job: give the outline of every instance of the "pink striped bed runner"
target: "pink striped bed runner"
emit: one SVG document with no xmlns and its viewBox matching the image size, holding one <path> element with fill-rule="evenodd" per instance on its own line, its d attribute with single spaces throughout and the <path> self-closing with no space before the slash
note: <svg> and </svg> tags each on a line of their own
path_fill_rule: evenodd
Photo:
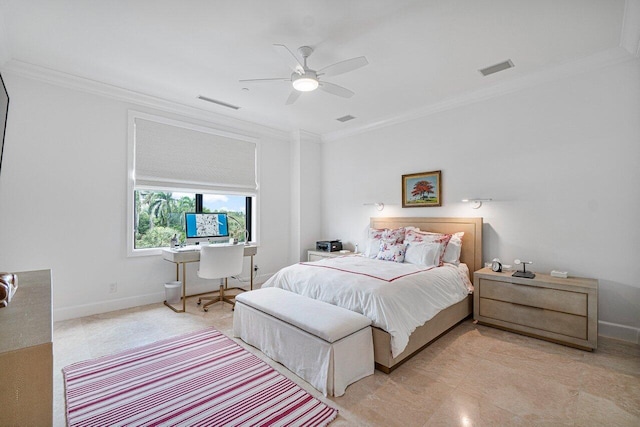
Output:
<svg viewBox="0 0 640 427">
<path fill-rule="evenodd" d="M 63 368 L 66 389 L 67 421 L 70 426 L 310 426 L 323 426 L 334 420 L 338 412 L 318 400 L 254 355 L 250 353 L 215 329 L 211 328 L 165 340 L 117 354 L 77 363 Z"/>
</svg>

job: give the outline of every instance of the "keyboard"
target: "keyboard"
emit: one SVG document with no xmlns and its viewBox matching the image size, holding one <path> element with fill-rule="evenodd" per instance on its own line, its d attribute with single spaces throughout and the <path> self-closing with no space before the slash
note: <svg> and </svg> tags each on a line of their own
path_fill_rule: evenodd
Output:
<svg viewBox="0 0 640 427">
<path fill-rule="evenodd" d="M 201 247 L 200 245 L 187 245 L 185 246 L 176 248 L 174 249 L 178 252 L 182 252 L 199 251 Z"/>
</svg>

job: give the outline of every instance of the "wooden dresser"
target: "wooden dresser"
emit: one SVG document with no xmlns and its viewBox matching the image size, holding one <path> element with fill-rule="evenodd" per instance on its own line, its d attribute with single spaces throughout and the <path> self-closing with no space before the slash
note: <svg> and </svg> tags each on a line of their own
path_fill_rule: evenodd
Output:
<svg viewBox="0 0 640 427">
<path fill-rule="evenodd" d="M 18 272 L 18 288 L 12 300 L 7 307 L 0 308 L 0 425 L 23 426 L 48 426 L 53 424 L 53 369 L 51 277 L 50 270 Z"/>
<path fill-rule="evenodd" d="M 497 273 L 488 268 L 474 272 L 474 319 L 480 323 L 536 337 L 586 350 L 597 349 L 597 333 L 598 281 L 593 279 L 569 277 L 565 279 L 537 273 L 534 279 L 512 277 L 512 272 Z"/>
</svg>

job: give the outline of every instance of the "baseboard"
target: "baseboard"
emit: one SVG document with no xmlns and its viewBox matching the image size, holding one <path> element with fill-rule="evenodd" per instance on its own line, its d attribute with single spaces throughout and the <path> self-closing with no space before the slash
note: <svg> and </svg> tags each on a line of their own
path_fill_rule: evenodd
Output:
<svg viewBox="0 0 640 427">
<path fill-rule="evenodd" d="M 155 293 L 124 298 L 100 301 L 92 303 L 73 306 L 53 310 L 53 318 L 54 322 L 82 317 L 130 308 L 164 301 L 165 296 L 164 291 Z"/>
<path fill-rule="evenodd" d="M 598 335 L 601 336 L 611 338 L 636 344 L 640 344 L 640 328 L 636 328 L 628 326 L 602 321 L 598 321 Z"/>
<path fill-rule="evenodd" d="M 99 314 L 151 304 L 159 303 L 165 300 L 165 294 L 163 290 L 154 293 L 123 298 L 106 300 L 56 309 L 53 310 L 53 317 L 54 321 L 60 321 Z M 191 285 L 188 281 L 187 286 L 187 294 L 194 294 L 211 291 L 212 289 L 211 285 L 195 284 Z M 230 279 L 228 282 L 228 286 L 239 287 L 249 291 L 250 288 L 249 278 L 245 278 L 241 281 Z M 257 275 L 254 279 L 254 289 L 258 289 L 272 274 L 266 274 L 262 275 Z"/>
</svg>

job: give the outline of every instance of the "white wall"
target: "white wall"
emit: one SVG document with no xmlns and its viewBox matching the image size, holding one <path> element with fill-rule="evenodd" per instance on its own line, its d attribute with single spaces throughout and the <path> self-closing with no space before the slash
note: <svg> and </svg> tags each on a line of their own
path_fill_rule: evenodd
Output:
<svg viewBox="0 0 640 427">
<path fill-rule="evenodd" d="M 318 239 L 341 238 L 349 247 L 362 242 L 369 216 L 483 216 L 485 224 L 484 260 L 499 257 L 508 263 L 517 257 L 534 261 L 534 270 L 567 269 L 571 274 L 599 278 L 601 333 L 637 341 L 640 328 L 640 268 L 635 258 L 640 252 L 640 229 L 635 221 L 640 212 L 637 184 L 640 180 L 640 62 L 636 60 L 615 66 L 319 146 L 313 137 L 299 133 L 300 150 L 292 152 L 289 140 L 261 134 L 258 126 L 250 134 L 261 139 L 260 202 L 261 245 L 256 261 L 263 279 L 298 256 L 298 252 Z M 125 242 L 126 213 L 127 111 L 133 109 L 178 119 L 185 118 L 122 101 L 68 89 L 3 72 L 11 101 L 0 183 L 0 270 L 11 271 L 52 268 L 54 279 L 54 308 L 56 320 L 163 300 L 162 282 L 173 277 L 175 267 L 156 256 L 127 258 Z M 401 174 L 439 169 L 443 171 L 444 207 L 401 209 Z M 477 212 L 458 200 L 473 196 L 494 198 Z M 204 288 L 190 267 L 188 280 L 196 291 Z M 387 205 L 383 213 L 363 204 L 382 200 Z M 287 183 L 296 173 L 300 180 L 297 195 Z M 118 282 L 118 293 L 108 294 L 108 283 Z M 195 123 L 231 130 L 213 123 L 186 119 Z M 295 224 L 290 225 L 293 211 L 300 213 Z M 318 227 L 318 210 L 322 210 L 322 228 Z"/>
<path fill-rule="evenodd" d="M 51 268 L 53 272 L 54 315 L 57 320 L 164 300 L 163 282 L 174 279 L 175 267 L 158 256 L 128 258 L 126 254 L 127 158 L 127 110 L 132 109 L 182 120 L 186 118 L 126 102 L 60 87 L 8 73 L 2 73 L 10 96 L 9 116 L 0 180 L 0 271 L 16 271 Z M 255 260 L 264 278 L 289 262 L 289 217 L 291 197 L 287 187 L 290 165 L 289 140 L 260 134 L 260 127 L 236 132 L 260 138 L 260 247 Z M 213 288 L 195 277 L 195 267 L 190 265 L 188 280 L 191 292 Z M 185 119 L 194 123 L 234 131 L 227 127 L 199 120 Z M 108 284 L 117 281 L 118 293 L 108 294 Z M 249 277 L 248 260 L 242 276 Z"/>
<path fill-rule="evenodd" d="M 636 59 L 622 64 L 553 82 L 507 95 L 328 143 L 323 146 L 323 234 L 341 238 L 351 246 L 358 242 L 362 250 L 369 216 L 482 216 L 484 220 L 484 261 L 497 257 L 512 265 L 514 258 L 534 261 L 533 271 L 546 272 L 552 269 L 568 270 L 571 275 L 598 278 L 600 282 L 599 303 L 600 333 L 638 342 L 640 327 L 640 231 L 640 200 L 638 188 L 640 181 L 640 61 Z M 442 170 L 444 205 L 436 208 L 401 208 L 401 174 Z M 459 201 L 468 197 L 494 198 L 477 211 Z M 386 209 L 379 213 L 374 207 L 361 204 L 384 201 Z"/>
<path fill-rule="evenodd" d="M 292 200 L 291 230 L 292 235 L 291 246 L 291 263 L 305 261 L 307 257 L 307 250 L 315 248 L 316 241 L 324 239 L 321 235 L 321 146 L 319 136 L 303 131 L 296 131 L 292 136 L 291 146 L 292 166 L 291 184 Z"/>
</svg>

